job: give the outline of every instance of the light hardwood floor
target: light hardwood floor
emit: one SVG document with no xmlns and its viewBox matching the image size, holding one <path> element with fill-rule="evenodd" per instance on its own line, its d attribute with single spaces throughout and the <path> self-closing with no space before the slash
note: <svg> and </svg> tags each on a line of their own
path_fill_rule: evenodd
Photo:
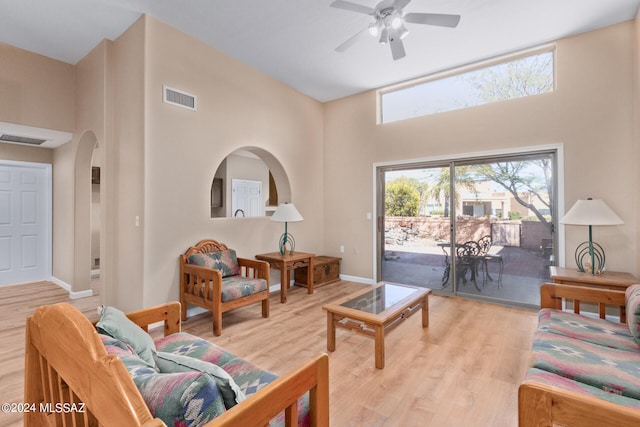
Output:
<svg viewBox="0 0 640 427">
<path fill-rule="evenodd" d="M 414 316 L 386 337 L 386 367 L 382 370 L 374 369 L 374 344 L 372 339 L 344 330 L 337 330 L 336 351 L 330 354 L 330 410 L 332 426 L 474 426 L 509 427 L 517 425 L 517 389 L 524 376 L 528 361 L 531 338 L 537 322 L 537 315 L 532 311 L 451 297 L 430 296 L 430 327 L 422 330 L 419 316 Z M 326 315 L 321 306 L 366 285 L 343 281 L 317 289 L 309 296 L 304 288 L 291 288 L 287 304 L 280 304 L 278 292 L 271 295 L 271 316 L 267 319 L 262 318 L 259 304 L 241 308 L 224 314 L 222 337 L 213 337 L 210 313 L 204 313 L 193 317 L 183 324 L 183 331 L 197 335 L 217 344 L 263 368 L 281 375 L 316 353 L 326 352 Z M 37 306 L 69 300 L 64 291 L 51 283 L 42 283 L 0 288 L 0 402 L 21 402 L 23 390 L 24 320 Z M 94 321 L 99 297 L 70 301 Z M 0 413 L 0 426 L 21 426 L 21 417 Z"/>
</svg>

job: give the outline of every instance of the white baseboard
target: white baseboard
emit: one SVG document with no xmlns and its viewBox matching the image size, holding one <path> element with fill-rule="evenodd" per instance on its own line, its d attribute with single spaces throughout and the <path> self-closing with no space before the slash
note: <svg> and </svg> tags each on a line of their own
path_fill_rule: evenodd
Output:
<svg viewBox="0 0 640 427">
<path fill-rule="evenodd" d="M 78 292 L 69 292 L 69 297 L 74 300 L 93 296 L 93 291 L 91 289 L 87 290 Z"/>
<path fill-rule="evenodd" d="M 68 292 L 70 299 L 78 299 L 93 296 L 93 292 L 91 289 L 77 292 L 72 291 L 71 285 L 53 276 L 51 276 L 49 280 L 63 289 Z"/>
<path fill-rule="evenodd" d="M 71 292 L 71 285 L 53 276 L 51 276 L 49 280 L 63 289 L 68 292 Z"/>
</svg>

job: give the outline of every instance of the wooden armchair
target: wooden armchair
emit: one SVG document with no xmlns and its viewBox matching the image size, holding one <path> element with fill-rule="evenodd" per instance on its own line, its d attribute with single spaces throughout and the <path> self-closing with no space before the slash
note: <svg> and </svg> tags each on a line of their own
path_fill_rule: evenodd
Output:
<svg viewBox="0 0 640 427">
<path fill-rule="evenodd" d="M 213 334 L 220 337 L 222 330 L 222 313 L 259 301 L 262 303 L 262 317 L 269 317 L 269 287 L 270 267 L 267 262 L 242 258 L 237 258 L 237 265 L 227 269 L 230 259 L 235 260 L 235 252 L 229 249 L 224 243 L 220 243 L 214 240 L 206 239 L 189 248 L 180 257 L 180 291 L 181 317 L 184 322 L 187 318 L 187 304 L 196 305 L 212 312 L 213 320 Z"/>
</svg>

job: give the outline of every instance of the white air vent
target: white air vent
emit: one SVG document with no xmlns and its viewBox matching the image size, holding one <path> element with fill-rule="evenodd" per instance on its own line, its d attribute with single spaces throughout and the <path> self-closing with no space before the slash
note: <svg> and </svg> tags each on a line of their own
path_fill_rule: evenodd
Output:
<svg viewBox="0 0 640 427">
<path fill-rule="evenodd" d="M 189 109 L 193 111 L 197 111 L 197 99 L 195 95 L 192 95 L 182 91 L 169 87 L 165 85 L 163 88 L 163 99 L 164 103 L 171 104 L 180 107 Z"/>
<path fill-rule="evenodd" d="M 6 134 L 0 134 L 0 142 L 6 142 L 22 144 L 37 145 L 39 146 L 47 141 L 46 139 L 32 138 L 23 136 Z"/>
</svg>

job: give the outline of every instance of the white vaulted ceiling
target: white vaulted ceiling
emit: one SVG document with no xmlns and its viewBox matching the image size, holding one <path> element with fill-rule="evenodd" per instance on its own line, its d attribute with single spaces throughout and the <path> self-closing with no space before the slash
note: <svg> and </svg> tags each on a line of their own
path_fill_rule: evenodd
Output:
<svg viewBox="0 0 640 427">
<path fill-rule="evenodd" d="M 320 101 L 326 101 L 541 44 L 564 37 L 635 18 L 640 0 L 413 0 L 404 9 L 406 13 L 419 12 L 457 14 L 463 16 L 455 29 L 408 24 L 409 35 L 403 40 L 407 57 L 393 61 L 388 46 L 379 45 L 374 38 L 364 38 L 342 54 L 333 49 L 373 21 L 369 16 L 329 7 L 331 0 L 0 0 L 0 41 L 24 49 L 74 64 L 105 38 L 114 40 L 142 14 L 148 14 L 230 55 Z M 374 7 L 379 0 L 349 0 L 370 7 Z"/>
</svg>

